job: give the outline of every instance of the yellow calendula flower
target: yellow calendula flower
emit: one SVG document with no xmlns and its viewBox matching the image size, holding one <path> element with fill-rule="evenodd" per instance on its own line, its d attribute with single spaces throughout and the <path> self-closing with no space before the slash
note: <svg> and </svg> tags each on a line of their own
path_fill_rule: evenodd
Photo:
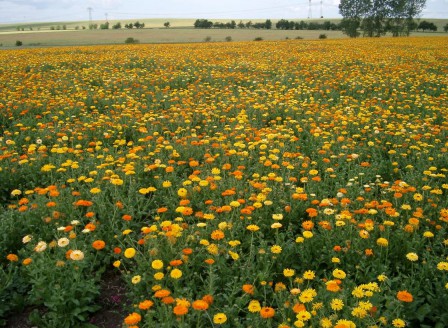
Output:
<svg viewBox="0 0 448 328">
<path fill-rule="evenodd" d="M 124 252 L 124 256 L 127 258 L 133 258 L 135 255 L 136 254 L 136 250 L 133 248 L 127 248 Z"/>
<path fill-rule="evenodd" d="M 153 260 L 151 264 L 151 267 L 156 270 L 159 270 L 163 268 L 164 266 L 164 265 L 163 261 L 159 260 Z"/>
</svg>

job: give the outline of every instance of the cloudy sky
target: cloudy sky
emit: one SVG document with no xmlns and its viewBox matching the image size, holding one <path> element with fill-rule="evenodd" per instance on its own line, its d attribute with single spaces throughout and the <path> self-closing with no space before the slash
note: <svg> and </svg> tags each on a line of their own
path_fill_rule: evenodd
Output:
<svg viewBox="0 0 448 328">
<path fill-rule="evenodd" d="M 156 1 L 132 0 L 0 0 L 0 24 L 27 22 L 39 22 L 76 21 L 89 19 L 89 12 L 87 8 L 92 8 L 92 19 L 97 21 L 105 20 L 106 14 L 110 21 L 114 19 L 153 18 L 204 18 L 208 19 L 225 18 L 238 19 L 273 18 L 283 18 L 287 19 L 300 18 L 307 18 L 309 11 L 309 0 L 160 0 Z M 326 18 L 338 18 L 338 4 L 340 0 L 311 0 L 311 18 L 318 18 L 322 15 Z M 448 0 L 428 0 L 422 15 L 423 18 L 448 18 Z"/>
</svg>

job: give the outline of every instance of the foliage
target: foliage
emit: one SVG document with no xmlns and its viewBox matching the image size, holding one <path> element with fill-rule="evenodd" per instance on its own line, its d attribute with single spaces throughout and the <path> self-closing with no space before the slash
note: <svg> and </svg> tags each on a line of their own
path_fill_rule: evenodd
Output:
<svg viewBox="0 0 448 328">
<path fill-rule="evenodd" d="M 426 0 L 375 0 L 371 1 L 361 0 L 341 0 L 339 7 L 339 11 L 343 18 L 342 25 L 343 30 L 349 37 L 357 37 L 360 33 L 356 30 L 360 27 L 365 36 L 374 37 L 378 37 L 383 35 L 387 32 L 391 32 L 393 36 L 408 36 L 411 30 L 415 29 L 415 23 L 413 19 L 419 15 L 425 6 Z"/>
<path fill-rule="evenodd" d="M 120 22 L 118 22 L 112 26 L 112 29 L 121 29 L 122 27 L 122 26 Z"/>
<path fill-rule="evenodd" d="M 420 22 L 417 28 L 418 30 L 427 31 L 425 30 L 433 31 L 437 31 L 437 27 L 434 23 L 430 22 L 423 20 L 425 21 Z"/>
<path fill-rule="evenodd" d="M 16 46 L 22 46 L 23 44 L 23 42 L 19 40 L 18 39 L 15 43 Z"/>
<path fill-rule="evenodd" d="M 0 184 L 3 208 L 0 212 L 0 321 L 29 306 L 35 309 L 30 318 L 35 327 L 89 327 L 89 317 L 97 310 L 101 273 L 114 269 L 126 283 L 129 302 L 123 327 L 289 327 L 293 326 L 334 327 L 448 327 L 447 225 L 448 221 L 447 147 L 446 36 L 423 38 L 344 39 L 325 42 L 299 41 L 137 45 L 4 50 L 0 54 L 4 77 L 0 91 Z M 16 65 L 7 65 L 12 57 Z"/>
<path fill-rule="evenodd" d="M 211 28 L 213 26 L 213 22 L 210 21 L 206 19 L 197 19 L 194 24 L 194 28 Z"/>
<path fill-rule="evenodd" d="M 170 26 L 170 22 L 165 22 L 164 25 L 164 27 L 169 28 Z"/>
<path fill-rule="evenodd" d="M 125 41 L 126 44 L 134 44 L 139 43 L 139 40 L 132 37 L 128 37 Z"/>
</svg>

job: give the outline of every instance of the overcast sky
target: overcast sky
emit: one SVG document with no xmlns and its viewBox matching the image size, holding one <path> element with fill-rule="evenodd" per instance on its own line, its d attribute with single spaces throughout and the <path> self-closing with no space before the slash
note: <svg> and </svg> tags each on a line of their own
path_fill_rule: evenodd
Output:
<svg viewBox="0 0 448 328">
<path fill-rule="evenodd" d="M 121 19 L 146 18 L 199 18 L 214 19 L 218 18 L 241 19 L 269 18 L 273 19 L 280 18 L 290 19 L 299 18 L 307 18 L 309 14 L 309 0 L 159 0 L 155 1 L 131 0 L 0 0 L 0 24 L 27 22 L 39 22 L 76 21 L 89 19 L 89 12 L 87 8 L 92 8 L 92 20 L 97 21 L 104 21 L 107 14 L 108 20 Z M 311 0 L 311 18 L 319 18 L 322 14 L 324 18 L 339 18 L 338 8 L 339 0 Z M 448 0 L 428 0 L 422 15 L 423 18 L 448 18 Z"/>
</svg>

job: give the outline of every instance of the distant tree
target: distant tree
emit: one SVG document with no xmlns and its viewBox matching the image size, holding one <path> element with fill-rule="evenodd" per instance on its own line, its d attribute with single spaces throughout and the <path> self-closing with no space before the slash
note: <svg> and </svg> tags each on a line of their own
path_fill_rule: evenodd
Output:
<svg viewBox="0 0 448 328">
<path fill-rule="evenodd" d="M 100 29 L 105 30 L 105 29 L 109 29 L 109 22 L 107 22 L 105 23 L 100 25 Z"/>
<path fill-rule="evenodd" d="M 360 34 L 358 30 L 360 28 L 365 36 L 376 37 L 383 35 L 387 32 L 392 32 L 393 36 L 405 35 L 409 35 L 410 31 L 415 28 L 415 22 L 412 20 L 419 15 L 425 6 L 426 0 L 341 0 L 339 7 L 339 11 L 343 19 L 340 25 L 345 34 L 351 37 L 356 37 Z"/>
<path fill-rule="evenodd" d="M 233 19 L 230 23 L 230 27 L 231 29 L 235 29 L 237 25 L 235 21 Z"/>
<path fill-rule="evenodd" d="M 141 29 L 145 27 L 145 24 L 143 23 L 141 23 L 138 21 L 134 23 L 133 26 L 138 29 Z"/>
<path fill-rule="evenodd" d="M 194 27 L 197 28 L 209 28 L 213 27 L 214 23 L 206 19 L 197 19 L 194 24 Z"/>
<path fill-rule="evenodd" d="M 388 17 L 389 18 L 387 23 L 389 32 L 392 32 L 393 36 L 398 36 L 403 35 L 408 36 L 411 30 L 414 30 L 416 24 L 413 18 L 417 16 L 423 9 L 427 0 L 392 0 L 389 10 Z"/>
<path fill-rule="evenodd" d="M 22 46 L 23 45 L 22 41 L 17 40 L 15 44 L 17 46 Z"/>
<path fill-rule="evenodd" d="M 267 19 L 265 23 L 265 28 L 268 29 L 272 29 L 272 21 L 269 19 Z"/>
<path fill-rule="evenodd" d="M 112 26 L 112 29 L 121 29 L 121 27 L 122 27 L 120 22 L 118 22 Z"/>
<path fill-rule="evenodd" d="M 448 32 L 448 23 L 443 27 L 444 31 L 444 32 Z"/>
<path fill-rule="evenodd" d="M 241 29 L 246 27 L 246 25 L 241 21 L 240 21 L 237 26 L 239 26 L 237 27 Z"/>
<path fill-rule="evenodd" d="M 434 23 L 425 21 L 422 21 L 418 26 L 418 28 L 417 29 L 425 31 L 428 30 L 433 31 L 437 31 L 437 27 Z"/>
<path fill-rule="evenodd" d="M 62 28 L 63 30 L 67 30 L 67 26 L 65 25 L 63 25 Z"/>
<path fill-rule="evenodd" d="M 341 27 L 343 32 L 350 37 L 354 38 L 360 35 L 358 29 L 360 26 L 362 18 L 367 10 L 367 0 L 341 0 L 339 7 L 339 12 L 343 18 L 341 22 Z"/>
<path fill-rule="evenodd" d="M 130 24 L 125 24 L 125 28 L 128 29 L 132 29 L 134 27 L 133 23 L 128 23 Z"/>
<path fill-rule="evenodd" d="M 134 44 L 139 43 L 139 40 L 135 39 L 132 37 L 128 37 L 125 41 L 126 44 Z"/>
<path fill-rule="evenodd" d="M 170 22 L 165 22 L 164 25 L 165 28 L 169 28 L 170 26 Z"/>
<path fill-rule="evenodd" d="M 251 28 L 253 24 L 252 21 L 247 21 L 249 22 L 246 22 L 245 26 L 246 24 L 246 28 Z"/>
</svg>

